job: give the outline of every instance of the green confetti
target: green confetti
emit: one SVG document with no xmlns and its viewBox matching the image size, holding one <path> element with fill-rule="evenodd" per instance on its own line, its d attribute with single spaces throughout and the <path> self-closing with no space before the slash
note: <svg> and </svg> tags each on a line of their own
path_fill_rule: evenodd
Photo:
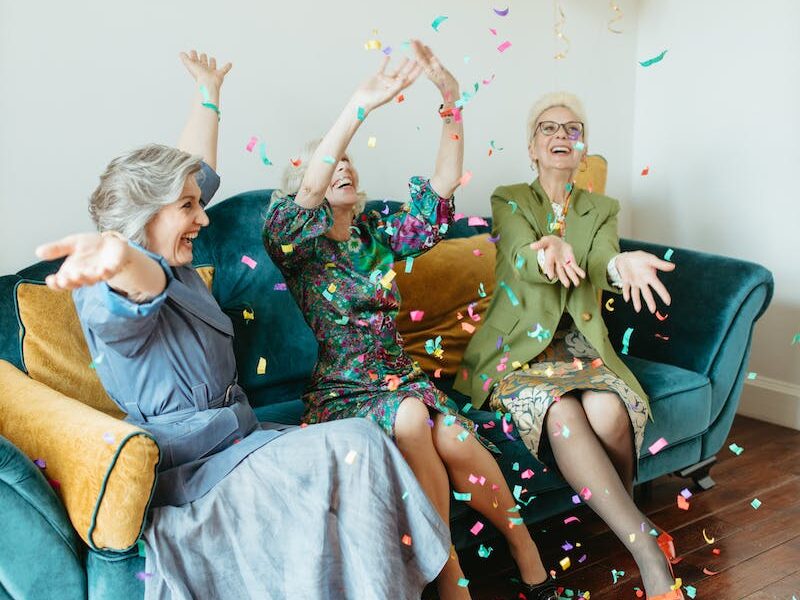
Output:
<svg viewBox="0 0 800 600">
<path fill-rule="evenodd" d="M 408 498 L 409 494 L 409 492 L 408 491 L 404 491 L 401 497 L 402 500 L 406 500 Z"/>
<path fill-rule="evenodd" d="M 515 263 L 515 267 L 518 271 L 519 270 L 523 268 L 525 264 L 525 259 L 522 255 L 518 255 L 516 260 Z"/>
<path fill-rule="evenodd" d="M 660 54 L 653 58 L 638 62 L 642 67 L 648 67 L 661 61 L 664 57 L 668 50 L 663 50 Z"/>
<path fill-rule="evenodd" d="M 405 269 L 405 273 L 410 273 L 412 272 L 414 257 L 407 257 L 406 262 Z"/>
<path fill-rule="evenodd" d="M 533 500 L 534 500 L 536 496 L 532 496 L 526 501 L 521 499 L 520 497 L 523 489 L 521 485 L 514 485 L 513 496 L 517 501 L 526 506 Z"/>
<path fill-rule="evenodd" d="M 471 493 L 461 493 L 454 491 L 453 490 L 453 495 L 455 500 L 463 501 L 467 502 L 471 501 Z"/>
<path fill-rule="evenodd" d="M 512 306 L 518 306 L 520 303 L 518 299 L 514 293 L 508 285 L 504 281 L 500 281 L 498 285 L 503 288 L 507 295 Z"/>
<path fill-rule="evenodd" d="M 461 587 L 468 587 L 469 583 L 469 580 L 465 578 L 459 578 L 458 582 L 458 586 Z"/>
<path fill-rule="evenodd" d="M 508 201 L 508 203 L 511 207 L 512 213 L 513 215 L 515 213 L 518 207 L 518 204 L 514 201 Z"/>
<path fill-rule="evenodd" d="M 446 415 L 444 418 L 444 425 L 446 426 L 450 426 L 454 424 L 457 418 L 453 415 Z"/>
<path fill-rule="evenodd" d="M 757 510 L 762 505 L 761 501 L 756 498 L 750 503 L 753 508 L 753 509 Z"/>
<path fill-rule="evenodd" d="M 460 442 L 464 442 L 467 438 L 469 436 L 469 432 L 465 430 L 460 433 L 457 437 L 457 438 Z"/>
<path fill-rule="evenodd" d="M 137 546 L 138 556 L 142 557 L 146 557 L 145 549 L 145 545 L 143 540 L 137 540 L 136 545 L 137 543 Z"/>
<path fill-rule="evenodd" d="M 327 163 L 332 165 L 336 163 L 336 161 L 332 156 L 328 155 L 327 155 L 322 158 L 323 162 Z"/>
<path fill-rule="evenodd" d="M 739 446 L 735 443 L 733 443 L 729 445 L 729 450 L 733 453 L 738 456 L 744 451 L 743 447 Z"/>
<path fill-rule="evenodd" d="M 671 258 L 673 254 L 673 248 L 672 250 L 671 248 L 667 250 L 664 255 L 664 260 L 669 261 L 670 261 Z"/>
<path fill-rule="evenodd" d="M 478 556 L 482 558 L 488 558 L 491 553 L 494 549 L 491 547 L 486 547 L 482 544 L 481 544 L 477 552 L 478 552 Z"/>
<path fill-rule="evenodd" d="M 439 31 L 439 27 L 444 21 L 448 19 L 448 17 L 446 16 L 437 16 L 432 23 L 432 28 L 437 32 Z"/>
<path fill-rule="evenodd" d="M 487 294 L 486 293 L 483 282 L 480 282 L 478 292 L 480 298 L 485 298 Z"/>
<path fill-rule="evenodd" d="M 364 107 L 359 106 L 357 112 L 357 117 L 359 121 L 363 121 L 365 119 L 366 113 Z"/>
<path fill-rule="evenodd" d="M 266 143 L 262 141 L 259 145 L 259 149 L 260 157 L 264 165 L 268 166 L 273 164 L 268 158 L 266 154 Z"/>
<path fill-rule="evenodd" d="M 520 466 L 518 462 L 514 462 L 516 463 L 513 463 L 512 468 L 513 471 L 519 471 Z"/>
<path fill-rule="evenodd" d="M 747 375 L 748 380 L 755 380 L 757 376 L 757 373 L 753 372 L 749 372 Z"/>
<path fill-rule="evenodd" d="M 798 334 L 795 334 L 792 340 L 791 345 L 800 344 L 800 333 L 796 333 Z"/>
<path fill-rule="evenodd" d="M 516 518 L 508 517 L 509 521 L 514 525 L 523 525 L 525 521 L 521 518 Z"/>
<path fill-rule="evenodd" d="M 468 403 L 465 403 L 461 410 L 461 411 L 463 414 L 467 414 L 472 408 L 472 404 L 470 402 L 466 402 Z"/>
<path fill-rule="evenodd" d="M 690 585 L 686 585 L 688 586 L 684 586 L 687 595 L 690 599 L 694 599 L 696 597 L 697 589 Z"/>
<path fill-rule="evenodd" d="M 634 328 L 627 328 L 623 336 L 622 341 L 622 348 L 621 353 L 627 355 L 628 353 L 628 348 L 630 340 L 631 335 L 633 332 Z"/>
</svg>

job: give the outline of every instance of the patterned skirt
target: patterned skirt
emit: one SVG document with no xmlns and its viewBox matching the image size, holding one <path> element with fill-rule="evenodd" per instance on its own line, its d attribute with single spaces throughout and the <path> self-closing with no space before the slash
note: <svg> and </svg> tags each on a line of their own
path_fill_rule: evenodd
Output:
<svg viewBox="0 0 800 600">
<path fill-rule="evenodd" d="M 567 393 L 577 390 L 590 390 L 613 392 L 620 398 L 626 409 L 631 423 L 635 449 L 634 463 L 636 463 L 642 445 L 647 418 L 647 409 L 645 403 L 626 383 L 603 364 L 597 352 L 574 325 L 570 324 L 569 328 L 558 329 L 547 349 L 531 361 L 530 369 L 512 371 L 501 380 L 493 392 L 490 401 L 490 408 L 510 413 L 520 436 L 528 449 L 540 462 L 557 469 L 547 437 L 543 433 L 546 414 L 551 404 Z"/>
</svg>

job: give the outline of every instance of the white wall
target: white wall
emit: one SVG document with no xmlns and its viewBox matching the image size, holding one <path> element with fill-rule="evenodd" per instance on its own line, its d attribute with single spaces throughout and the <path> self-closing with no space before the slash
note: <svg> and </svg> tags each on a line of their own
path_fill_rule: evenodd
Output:
<svg viewBox="0 0 800 600">
<path fill-rule="evenodd" d="M 744 388 L 741 412 L 800 429 L 800 345 L 790 346 L 794 334 L 800 332 L 800 208 L 797 175 L 800 164 L 800 70 L 797 65 L 800 54 L 800 4 L 795 0 L 772 0 L 761 2 L 718 0 L 642 0 L 639 5 L 637 57 L 644 59 L 670 49 L 661 64 L 637 70 L 635 125 L 632 173 L 634 236 L 640 238 L 742 258 L 765 265 L 775 276 L 775 294 L 772 304 L 757 326 L 749 369 L 759 375 Z M 638 173 L 649 164 L 650 174 L 643 178 Z"/>
<path fill-rule="evenodd" d="M 356 84 L 377 65 L 379 54 L 365 51 L 363 45 L 377 28 L 377 38 L 396 48 L 408 37 L 419 36 L 429 43 L 462 82 L 462 88 L 497 74 L 466 108 L 466 168 L 475 173 L 472 182 L 458 194 L 460 211 L 486 215 L 489 194 L 496 185 L 530 179 L 524 130 L 527 108 L 538 95 L 556 88 L 572 89 L 585 98 L 591 129 L 590 150 L 604 154 L 610 161 L 609 193 L 627 201 L 630 196 L 636 5 L 623 0 L 625 35 L 614 35 L 605 28 L 611 12 L 606 1 L 563 0 L 572 47 L 567 60 L 554 61 L 553 11 L 551 2 L 512 2 L 509 17 L 498 17 L 490 10 L 506 3 L 409 0 L 253 2 L 84 0 L 73 2 L 0 0 L 0 274 L 16 270 L 34 262 L 33 249 L 40 242 L 91 226 L 86 213 L 86 201 L 107 161 L 122 151 L 149 142 L 175 143 L 194 87 L 177 58 L 179 50 L 197 47 L 235 63 L 223 89 L 220 167 L 223 178 L 220 199 L 244 190 L 276 186 L 287 159 L 309 138 L 324 133 Z M 408 175 L 431 173 L 439 131 L 437 94 L 430 83 L 422 80 L 406 93 L 407 101 L 372 114 L 354 141 L 354 157 L 366 190 L 372 197 L 404 197 Z M 266 167 L 243 149 L 252 134 L 267 140 L 268 155 L 276 166 Z M 450 16 L 437 33 L 429 26 L 437 14 Z M 495 47 L 507 38 L 514 45 L 501 56 Z M 490 139 L 505 149 L 488 158 Z M 365 142 L 370 135 L 377 136 L 377 149 L 368 149 Z"/>
</svg>

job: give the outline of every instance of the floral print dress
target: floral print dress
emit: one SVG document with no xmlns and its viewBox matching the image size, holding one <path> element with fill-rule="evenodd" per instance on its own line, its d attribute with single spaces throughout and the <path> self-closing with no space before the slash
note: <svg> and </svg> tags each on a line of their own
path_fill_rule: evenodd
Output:
<svg viewBox="0 0 800 600">
<path fill-rule="evenodd" d="M 310 424 L 351 417 L 365 417 L 373 420 L 394 438 L 394 423 L 400 403 L 407 397 L 417 398 L 431 409 L 447 415 L 446 424 L 458 423 L 468 431 L 474 431 L 473 423 L 458 413 L 451 400 L 434 386 L 416 362 L 404 351 L 396 320 L 401 300 L 394 276 L 394 261 L 416 256 L 435 246 L 452 223 L 454 210 L 453 199 L 440 198 L 425 178 L 413 177 L 409 181 L 410 201 L 394 214 L 384 215 L 377 211 L 362 214 L 352 223 L 350 240 L 336 241 L 323 235 L 333 226 L 333 213 L 326 199 L 319 207 L 308 209 L 295 204 L 293 196 L 274 195 L 267 214 L 263 237 L 267 252 L 282 273 L 290 290 L 314 333 L 319 345 L 319 356 L 311 381 L 303 396 L 306 407 L 303 421 Z M 479 437 L 481 442 L 492 449 L 491 444 Z"/>
</svg>

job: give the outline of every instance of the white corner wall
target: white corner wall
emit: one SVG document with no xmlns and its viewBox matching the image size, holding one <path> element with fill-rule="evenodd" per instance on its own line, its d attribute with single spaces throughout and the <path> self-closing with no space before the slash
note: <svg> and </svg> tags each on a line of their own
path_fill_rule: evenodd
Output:
<svg viewBox="0 0 800 600">
<path fill-rule="evenodd" d="M 775 276 L 775 294 L 771 306 L 756 327 L 749 369 L 758 376 L 745 387 L 739 412 L 800 429 L 800 345 L 790 346 L 795 333 L 800 332 L 800 209 L 797 175 L 800 165 L 800 70 L 797 65 L 800 54 L 800 4 L 794 0 L 755 2 L 720 0 L 642 0 L 639 4 L 637 58 L 643 60 L 669 49 L 662 63 L 637 70 L 635 124 L 632 172 L 633 237 L 735 257 L 765 265 Z M 639 176 L 642 169 L 649 165 L 649 176 Z"/>
<path fill-rule="evenodd" d="M 246 190 L 276 186 L 289 157 L 308 139 L 324 132 L 359 81 L 377 65 L 379 54 L 365 51 L 363 43 L 374 36 L 397 50 L 402 41 L 417 35 L 430 44 L 459 78 L 464 89 L 495 74 L 494 82 L 483 86 L 466 110 L 466 168 L 475 174 L 469 185 L 457 194 L 459 210 L 471 214 L 487 214 L 489 193 L 499 184 L 532 179 L 526 155 L 524 130 L 527 108 L 538 95 L 558 87 L 573 90 L 584 97 L 591 124 L 590 150 L 604 154 L 611 164 L 608 192 L 626 202 L 630 195 L 636 6 L 632 0 L 623 1 L 625 35 L 614 35 L 605 28 L 611 12 L 606 2 L 563 0 L 567 21 L 564 30 L 572 45 L 567 60 L 554 61 L 553 10 L 550 2 L 510 2 L 510 15 L 500 18 L 491 10 L 506 3 L 410 0 L 254 2 L 84 0 L 67 3 L 37 0 L 0 0 L 0 274 L 17 270 L 35 261 L 33 250 L 38 243 L 91 227 L 86 210 L 87 199 L 109 159 L 123 151 L 148 142 L 175 143 L 194 87 L 177 58 L 179 50 L 199 47 L 235 64 L 223 88 L 220 166 L 223 182 L 219 199 Z M 431 174 L 439 132 L 437 93 L 429 82 L 421 80 L 406 93 L 407 101 L 372 114 L 354 141 L 353 153 L 365 190 L 373 197 L 404 198 L 408 175 Z M 274 166 L 266 167 L 243 149 L 252 134 L 263 138 Z M 437 15 L 449 16 L 436 34 L 430 24 Z M 513 46 L 501 55 L 495 48 L 506 39 Z M 504 150 L 488 157 L 491 139 Z M 368 150 L 366 140 L 376 135 L 378 147 Z"/>
</svg>

